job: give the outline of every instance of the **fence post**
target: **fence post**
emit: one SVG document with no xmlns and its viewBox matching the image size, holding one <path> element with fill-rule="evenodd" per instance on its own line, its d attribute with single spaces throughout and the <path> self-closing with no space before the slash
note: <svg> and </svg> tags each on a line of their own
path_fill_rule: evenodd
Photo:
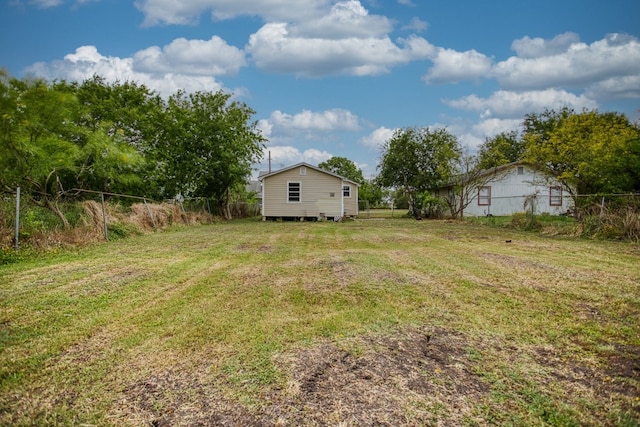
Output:
<svg viewBox="0 0 640 427">
<path fill-rule="evenodd" d="M 156 224 L 150 209 L 147 203 L 146 198 L 143 198 L 144 204 L 148 213 L 149 217 L 150 217 L 153 228 L 156 229 Z"/>
<path fill-rule="evenodd" d="M 102 209 L 103 219 L 103 223 L 105 240 L 109 241 L 108 236 L 108 230 L 106 213 L 105 208 L 105 201 L 104 194 L 102 191 L 101 195 Z"/>
<path fill-rule="evenodd" d="M 21 190 L 19 186 L 18 185 L 16 192 L 16 204 L 15 227 L 15 249 L 18 250 L 19 248 L 19 240 L 20 218 L 20 206 Z"/>
</svg>

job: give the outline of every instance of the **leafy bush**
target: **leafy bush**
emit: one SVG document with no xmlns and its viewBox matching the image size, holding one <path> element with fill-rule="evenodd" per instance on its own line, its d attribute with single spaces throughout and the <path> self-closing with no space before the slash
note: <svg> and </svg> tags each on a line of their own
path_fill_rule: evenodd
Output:
<svg viewBox="0 0 640 427">
<path fill-rule="evenodd" d="M 512 215 L 510 226 L 512 228 L 527 231 L 539 231 L 542 227 L 542 223 L 534 216 L 529 213 L 520 212 Z"/>
<path fill-rule="evenodd" d="M 112 224 L 108 224 L 107 228 L 110 241 L 111 240 L 116 240 L 125 238 L 134 235 L 138 235 L 142 234 L 140 230 L 131 224 L 121 223 L 114 223 Z"/>
</svg>

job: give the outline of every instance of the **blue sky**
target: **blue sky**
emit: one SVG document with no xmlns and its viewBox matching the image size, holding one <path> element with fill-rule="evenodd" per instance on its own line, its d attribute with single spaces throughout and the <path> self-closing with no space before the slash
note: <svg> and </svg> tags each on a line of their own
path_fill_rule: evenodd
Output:
<svg viewBox="0 0 640 427">
<path fill-rule="evenodd" d="M 332 156 L 347 157 L 361 167 L 367 177 L 375 175 L 381 146 L 397 128 L 409 126 L 447 127 L 471 153 L 489 136 L 517 128 L 526 114 L 563 106 L 623 112 L 634 122 L 640 119 L 640 2 L 636 0 L 436 0 L 180 0 L 7 0 L 0 5 L 0 65 L 17 77 L 35 75 L 51 79 L 82 80 L 98 73 L 110 81 L 136 80 L 167 96 L 179 89 L 230 92 L 254 109 L 262 133 L 269 139 L 263 163 L 255 169 L 265 169 L 268 150 L 275 169 L 303 161 L 316 165 Z"/>
</svg>

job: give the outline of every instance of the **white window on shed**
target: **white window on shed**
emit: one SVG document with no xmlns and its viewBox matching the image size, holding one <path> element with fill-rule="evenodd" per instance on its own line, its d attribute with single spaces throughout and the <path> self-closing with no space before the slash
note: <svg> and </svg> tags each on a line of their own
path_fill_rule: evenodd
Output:
<svg viewBox="0 0 640 427">
<path fill-rule="evenodd" d="M 287 198 L 288 202 L 300 202 L 301 200 L 301 182 L 288 182 L 288 189 Z"/>
<path fill-rule="evenodd" d="M 490 206 L 491 204 L 491 186 L 483 186 L 485 187 L 480 187 L 478 190 L 478 205 L 481 206 Z"/>
<path fill-rule="evenodd" d="M 303 167 L 300 167 L 300 175 L 302 176 L 306 176 L 307 174 L 307 168 L 305 166 L 301 166 Z"/>
<path fill-rule="evenodd" d="M 524 166 L 518 166 L 517 169 L 517 175 L 524 175 Z"/>
<path fill-rule="evenodd" d="M 343 185 L 342 192 L 343 190 L 343 197 L 348 198 L 352 197 L 351 196 L 351 186 L 349 185 Z"/>
</svg>

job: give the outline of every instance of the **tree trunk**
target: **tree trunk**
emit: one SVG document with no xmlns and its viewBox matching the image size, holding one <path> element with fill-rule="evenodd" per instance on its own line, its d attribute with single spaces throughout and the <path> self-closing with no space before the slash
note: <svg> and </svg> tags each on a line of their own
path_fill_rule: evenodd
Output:
<svg viewBox="0 0 640 427">
<path fill-rule="evenodd" d="M 410 212 L 412 216 L 417 217 L 417 213 L 415 209 L 415 202 L 413 193 L 409 191 L 408 193 L 407 191 L 408 200 L 408 204 L 409 212 Z"/>
<path fill-rule="evenodd" d="M 224 219 L 231 220 L 232 216 L 229 202 L 230 200 L 230 191 L 231 190 L 227 189 L 219 202 L 219 204 Z"/>
<path fill-rule="evenodd" d="M 43 205 L 44 207 L 54 213 L 61 221 L 65 229 L 69 229 L 70 225 L 68 221 L 58 206 L 57 200 L 51 201 L 48 197 L 44 197 Z"/>
</svg>

